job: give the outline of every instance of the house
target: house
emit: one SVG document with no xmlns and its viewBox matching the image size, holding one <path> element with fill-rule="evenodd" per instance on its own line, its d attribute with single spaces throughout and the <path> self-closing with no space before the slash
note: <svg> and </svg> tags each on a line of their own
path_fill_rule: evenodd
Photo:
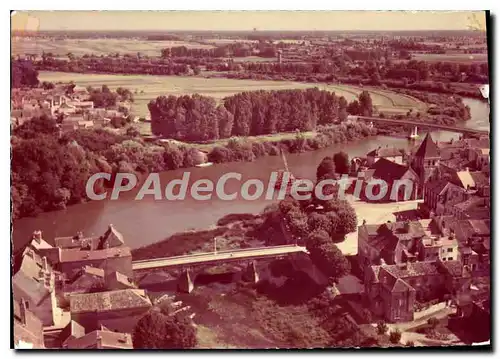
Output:
<svg viewBox="0 0 500 359">
<path fill-rule="evenodd" d="M 425 183 L 430 174 L 432 169 L 439 164 L 440 156 L 440 152 L 438 147 L 432 139 L 430 133 L 428 133 L 412 157 L 411 166 L 419 177 L 421 183 Z"/>
<path fill-rule="evenodd" d="M 45 349 L 44 344 L 43 327 L 42 323 L 38 317 L 28 309 L 28 303 L 24 300 L 19 301 L 15 300 L 13 304 L 14 323 L 13 328 L 14 345 L 19 346 L 23 344 L 31 345 L 32 349 Z"/>
<path fill-rule="evenodd" d="M 84 237 L 82 232 L 78 232 L 75 236 L 57 237 L 54 239 L 56 247 L 63 249 L 84 249 L 89 250 L 109 248 L 120 247 L 125 244 L 123 236 L 111 223 L 103 235 L 98 237 Z"/>
<path fill-rule="evenodd" d="M 439 259 L 443 261 L 460 260 L 460 254 L 459 250 L 460 246 L 454 230 L 442 220 L 437 217 L 430 219 L 421 219 L 419 220 L 426 235 L 419 244 L 418 252 L 420 261 L 431 261 Z"/>
<path fill-rule="evenodd" d="M 426 235 L 420 222 L 416 221 L 401 222 L 378 224 L 368 224 L 364 223 L 358 229 L 358 255 L 360 266 L 363 272 L 372 265 L 389 264 L 394 264 L 417 260 L 419 244 Z"/>
<path fill-rule="evenodd" d="M 63 344 L 63 349 L 133 349 L 132 336 L 126 333 L 114 332 L 107 330 L 95 330 L 80 337 L 74 338 L 72 337 L 67 339 Z"/>
<path fill-rule="evenodd" d="M 467 333 L 468 338 L 475 343 L 489 341 L 491 338 L 491 306 L 490 295 L 482 296 L 482 298 L 475 299 L 470 295 L 464 295 L 457 302 L 457 312 L 449 321 L 449 327 L 453 330 L 455 329 L 463 333 Z"/>
<path fill-rule="evenodd" d="M 88 331 L 98 330 L 102 325 L 111 330 L 128 333 L 132 333 L 137 322 L 143 315 L 149 311 L 152 306 L 151 302 L 144 290 L 136 289 L 119 290 L 81 294 L 74 294 L 70 296 L 70 305 L 71 319 L 79 323 Z"/>
<path fill-rule="evenodd" d="M 429 181 L 424 184 L 424 203 L 427 211 L 436 215 L 440 215 L 452 213 L 454 204 L 464 201 L 468 198 L 468 193 L 464 188 L 453 183 L 446 179 L 438 179 L 440 180 Z"/>
<path fill-rule="evenodd" d="M 447 295 L 455 296 L 460 293 L 467 291 L 470 286 L 470 272 L 458 261 L 449 261 L 443 262 L 439 261 L 410 262 L 388 265 L 371 266 L 365 273 L 365 294 L 373 312 L 377 315 L 390 322 L 401 322 L 412 321 L 414 317 L 414 306 L 417 301 L 427 301 L 434 298 L 442 299 Z"/>
<path fill-rule="evenodd" d="M 363 187 L 361 194 L 365 197 L 367 193 L 372 194 L 372 198 L 364 198 L 365 200 L 379 201 L 396 201 L 416 199 L 419 192 L 419 177 L 411 167 L 395 163 L 384 158 L 377 160 L 369 170 L 365 172 Z"/>
<path fill-rule="evenodd" d="M 464 265 L 468 265 L 474 273 L 482 273 L 489 272 L 490 266 L 490 220 L 459 220 L 452 216 L 436 216 L 433 220 L 443 231 L 447 228 L 455 234 L 457 240 L 459 253 L 459 258 Z"/>
<path fill-rule="evenodd" d="M 112 247 L 114 248 L 109 248 L 93 250 L 83 250 L 65 249 L 60 251 L 59 265 L 59 269 L 67 278 L 71 278 L 79 272 L 83 266 L 88 266 L 102 268 L 105 272 L 118 271 L 128 276 L 132 277 L 133 273 L 132 268 L 132 259 L 131 252 L 129 247 Z"/>
<path fill-rule="evenodd" d="M 13 297 L 18 300 L 24 300 L 28 309 L 39 318 L 44 326 L 56 325 L 62 311 L 58 307 L 55 292 L 55 275 L 50 265 L 49 265 L 46 257 L 40 257 L 32 248 L 26 247 L 22 254 L 22 260 L 19 265 L 15 263 L 12 280 L 12 285 Z"/>
<path fill-rule="evenodd" d="M 383 148 L 379 147 L 371 151 L 366 155 L 367 161 L 367 166 L 371 166 L 381 158 L 385 158 L 385 159 L 401 165 L 403 164 L 404 156 L 404 150 L 398 149 L 394 147 L 387 147 Z"/>
<path fill-rule="evenodd" d="M 105 274 L 104 269 L 89 266 L 85 266 L 72 277 L 67 280 L 64 284 L 63 289 L 64 293 L 83 293 L 92 291 L 95 288 L 105 288 Z"/>
<path fill-rule="evenodd" d="M 452 214 L 458 219 L 489 219 L 491 215 L 491 201 L 489 197 L 472 196 L 465 201 L 455 204 L 452 209 Z"/>
</svg>

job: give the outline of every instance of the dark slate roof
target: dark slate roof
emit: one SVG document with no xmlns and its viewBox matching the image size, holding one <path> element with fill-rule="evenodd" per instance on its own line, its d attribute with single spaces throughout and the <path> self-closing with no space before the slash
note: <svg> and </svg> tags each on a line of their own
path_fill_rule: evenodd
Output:
<svg viewBox="0 0 500 359">
<path fill-rule="evenodd" d="M 438 194 L 440 194 L 449 182 L 448 180 L 444 179 L 438 179 L 440 180 L 430 181 L 426 183 L 425 182 L 425 187 L 431 191 L 432 192 Z"/>
<path fill-rule="evenodd" d="M 431 135 L 428 132 L 427 134 L 423 141 L 420 145 L 418 149 L 415 154 L 415 156 L 420 157 L 426 158 L 433 157 L 439 157 L 439 150 L 436 144 L 432 139 Z"/>
<path fill-rule="evenodd" d="M 409 167 L 395 163 L 384 158 L 380 158 L 376 163 L 375 162 L 371 168 L 375 170 L 373 174 L 374 179 L 375 178 L 381 179 L 389 183 L 395 180 L 401 179 L 408 170 L 410 170 Z"/>
</svg>

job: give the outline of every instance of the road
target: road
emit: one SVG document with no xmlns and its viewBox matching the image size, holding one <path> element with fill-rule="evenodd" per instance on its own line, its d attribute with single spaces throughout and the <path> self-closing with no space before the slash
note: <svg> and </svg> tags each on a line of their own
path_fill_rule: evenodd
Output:
<svg viewBox="0 0 500 359">
<path fill-rule="evenodd" d="M 180 267 L 188 265 L 193 265 L 232 261 L 236 261 L 246 259 L 254 259 L 271 258 L 282 255 L 302 252 L 307 253 L 306 248 L 304 247 L 293 245 L 288 245 L 284 246 L 279 246 L 255 248 L 220 251 L 207 253 L 198 253 L 189 255 L 173 257 L 136 261 L 133 262 L 133 270 L 144 270 L 157 268 L 174 267 Z"/>
</svg>

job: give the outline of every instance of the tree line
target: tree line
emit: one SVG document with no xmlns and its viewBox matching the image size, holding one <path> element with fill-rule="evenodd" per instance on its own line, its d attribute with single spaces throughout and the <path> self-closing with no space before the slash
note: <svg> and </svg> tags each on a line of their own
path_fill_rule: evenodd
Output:
<svg viewBox="0 0 500 359">
<path fill-rule="evenodd" d="M 346 119 L 348 114 L 372 115 L 372 103 L 369 93 L 365 91 L 360 94 L 359 99 L 354 101 L 350 104 L 342 97 L 338 97 L 332 92 L 312 88 L 303 90 L 256 91 L 239 93 L 224 99 L 222 104 L 217 105 L 214 99 L 196 94 L 180 96 L 161 96 L 150 102 L 148 106 L 151 116 L 151 126 L 153 134 L 184 141 L 203 141 L 214 140 L 236 136 L 254 136 L 284 132 L 303 131 L 313 131 L 319 126 L 328 126 Z"/>
</svg>

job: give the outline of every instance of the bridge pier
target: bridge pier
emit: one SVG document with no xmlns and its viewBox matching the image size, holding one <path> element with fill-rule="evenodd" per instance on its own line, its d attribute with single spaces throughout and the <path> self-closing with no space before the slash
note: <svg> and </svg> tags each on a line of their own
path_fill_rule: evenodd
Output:
<svg viewBox="0 0 500 359">
<path fill-rule="evenodd" d="M 186 293 L 190 293 L 193 291 L 194 287 L 194 283 L 191 277 L 190 270 L 188 269 L 184 271 L 183 271 L 180 276 L 178 280 L 178 285 L 177 285 L 179 290 Z"/>
<path fill-rule="evenodd" d="M 253 261 L 249 263 L 245 272 L 245 277 L 250 281 L 255 284 L 259 282 L 260 279 L 259 276 L 258 272 L 256 268 L 256 263 L 257 262 Z"/>
</svg>

